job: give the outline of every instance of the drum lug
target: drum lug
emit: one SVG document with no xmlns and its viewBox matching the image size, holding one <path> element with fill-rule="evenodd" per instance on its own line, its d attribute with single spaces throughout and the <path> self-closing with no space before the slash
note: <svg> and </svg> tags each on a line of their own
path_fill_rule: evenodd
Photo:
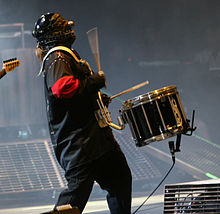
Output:
<svg viewBox="0 0 220 214">
<path fill-rule="evenodd" d="M 182 125 L 178 124 L 180 125 L 178 125 L 175 127 L 173 127 L 167 126 L 167 131 L 173 134 L 174 135 L 178 134 L 176 133 L 181 133 L 183 129 L 182 130 Z"/>
</svg>

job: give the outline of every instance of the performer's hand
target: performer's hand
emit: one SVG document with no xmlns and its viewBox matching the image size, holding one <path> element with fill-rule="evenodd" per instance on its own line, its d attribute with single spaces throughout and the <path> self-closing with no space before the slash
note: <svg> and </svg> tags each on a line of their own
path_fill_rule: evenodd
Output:
<svg viewBox="0 0 220 214">
<path fill-rule="evenodd" d="M 99 72 L 98 70 L 98 74 L 101 76 L 105 76 L 105 73 L 104 72 L 100 70 Z"/>
<path fill-rule="evenodd" d="M 110 98 L 107 94 L 101 94 L 101 97 L 104 105 L 108 107 L 109 103 L 111 103 L 111 99 Z"/>
<path fill-rule="evenodd" d="M 104 72 L 100 70 L 99 72 L 98 70 L 98 75 L 102 76 L 103 78 L 104 76 L 105 82 L 105 86 L 106 88 L 107 84 L 105 76 L 105 73 Z"/>
</svg>

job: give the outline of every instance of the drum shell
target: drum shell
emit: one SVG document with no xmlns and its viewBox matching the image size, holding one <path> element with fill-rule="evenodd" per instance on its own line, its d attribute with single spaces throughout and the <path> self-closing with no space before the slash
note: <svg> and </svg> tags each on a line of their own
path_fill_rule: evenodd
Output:
<svg viewBox="0 0 220 214">
<path fill-rule="evenodd" d="M 128 123 L 133 137 L 135 141 L 137 146 L 143 146 L 155 141 L 160 141 L 185 132 L 189 126 L 179 95 L 177 90 L 175 86 L 169 86 L 134 98 L 125 102 L 119 112 L 125 123 Z"/>
</svg>

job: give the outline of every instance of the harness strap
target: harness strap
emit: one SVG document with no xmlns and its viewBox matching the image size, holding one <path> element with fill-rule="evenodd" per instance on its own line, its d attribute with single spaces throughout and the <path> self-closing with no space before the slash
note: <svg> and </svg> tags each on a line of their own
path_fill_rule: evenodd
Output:
<svg viewBox="0 0 220 214">
<path fill-rule="evenodd" d="M 74 59 L 77 63 L 87 64 L 88 67 L 91 72 L 92 72 L 92 70 L 88 63 L 85 60 L 79 59 L 78 58 L 71 49 L 68 48 L 64 46 L 57 46 L 49 50 L 45 56 L 44 56 L 41 67 L 40 71 L 38 75 L 39 76 L 43 71 L 45 64 L 45 62 L 47 58 L 52 52 L 59 51 L 61 50 L 69 53 Z"/>
</svg>

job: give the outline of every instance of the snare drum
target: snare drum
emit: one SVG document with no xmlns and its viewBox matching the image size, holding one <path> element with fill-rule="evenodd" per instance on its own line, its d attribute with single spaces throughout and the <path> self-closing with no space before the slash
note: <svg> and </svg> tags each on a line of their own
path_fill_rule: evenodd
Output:
<svg viewBox="0 0 220 214">
<path fill-rule="evenodd" d="M 189 124 L 184 111 L 176 86 L 169 86 L 136 97 L 128 100 L 124 102 L 122 107 L 119 111 L 120 116 L 124 122 L 129 124 L 130 129 L 135 142 L 137 146 L 143 146 L 155 141 L 160 141 L 185 132 L 189 126 Z"/>
</svg>

